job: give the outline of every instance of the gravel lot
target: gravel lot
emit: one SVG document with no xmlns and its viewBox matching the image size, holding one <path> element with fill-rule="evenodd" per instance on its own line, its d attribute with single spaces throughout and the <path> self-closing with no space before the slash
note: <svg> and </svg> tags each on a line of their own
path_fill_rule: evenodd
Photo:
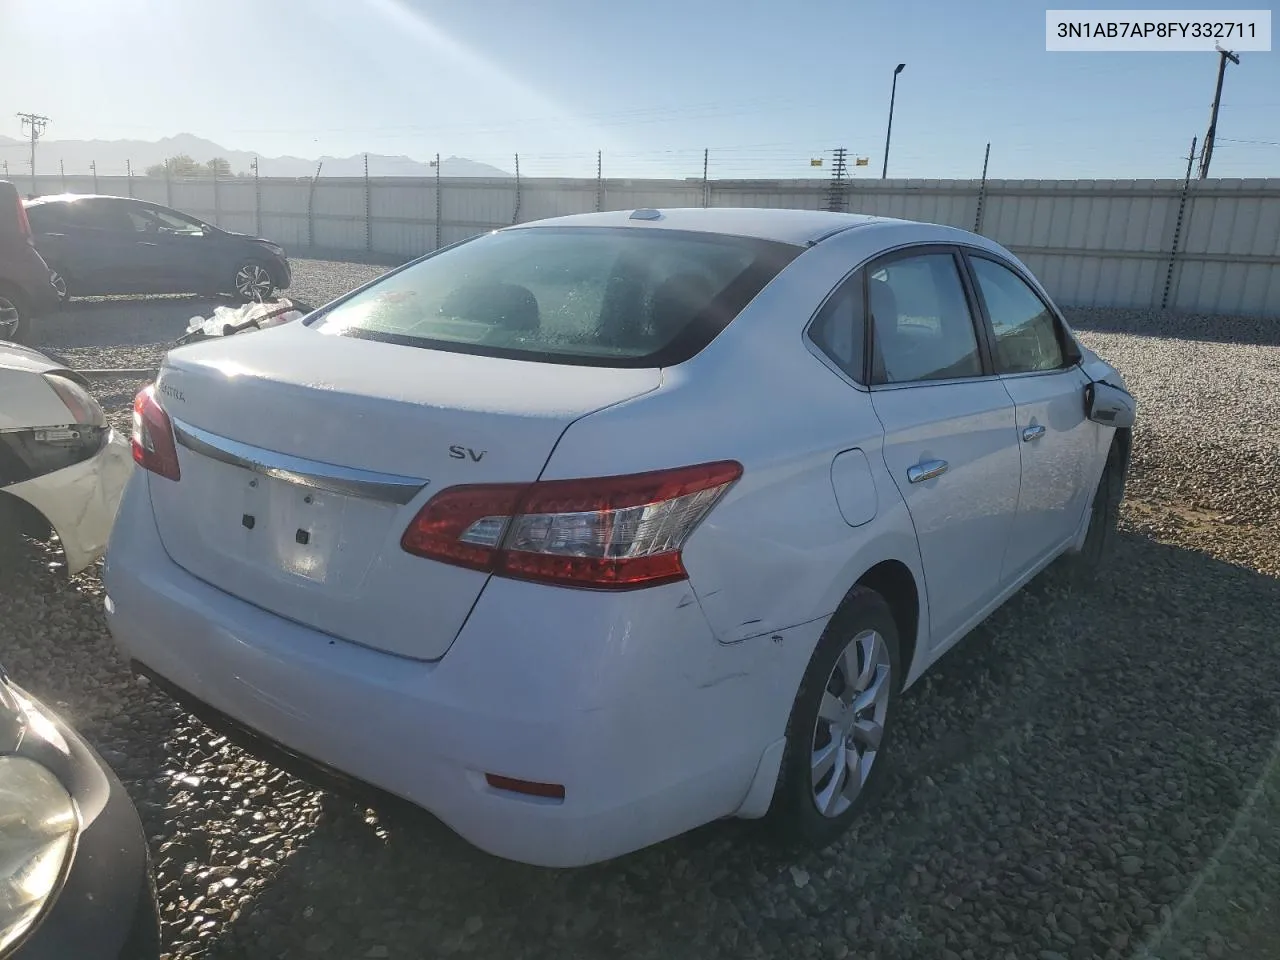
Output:
<svg viewBox="0 0 1280 960">
<path fill-rule="evenodd" d="M 1274 641 L 1280 616 L 1280 496 L 1272 479 L 1280 473 L 1280 340 L 1275 323 L 1114 311 L 1071 311 L 1084 341 L 1122 368 L 1142 403 L 1122 537 L 1110 579 L 1090 591 L 1071 593 L 1046 574 L 998 612 L 904 698 L 889 790 L 843 845 L 819 854 L 789 855 L 761 843 L 752 824 L 724 822 L 612 863 L 576 871 L 544 871 L 498 861 L 472 850 L 424 814 L 367 810 L 312 788 L 247 757 L 129 678 L 114 656 L 101 616 L 102 588 L 96 572 L 65 580 L 55 548 L 40 550 L 17 579 L 0 588 L 0 657 L 18 681 L 58 708 L 93 741 L 124 778 L 143 815 L 156 859 L 168 957 L 243 958 L 599 957 L 1068 958 L 1280 956 L 1280 802 L 1280 649 Z M 151 366 L 206 302 L 149 300 L 82 303 L 41 330 L 51 348 L 83 367 Z M 296 260 L 294 298 L 315 306 L 378 273 L 379 267 Z M 122 424 L 138 379 L 118 378 L 97 385 L 102 402 Z"/>
</svg>

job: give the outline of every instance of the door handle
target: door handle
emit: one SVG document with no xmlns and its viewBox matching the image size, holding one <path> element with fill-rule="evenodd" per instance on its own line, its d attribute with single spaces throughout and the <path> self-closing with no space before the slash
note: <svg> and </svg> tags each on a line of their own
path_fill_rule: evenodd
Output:
<svg viewBox="0 0 1280 960">
<path fill-rule="evenodd" d="M 154 247 L 158 246 L 158 244 L 154 242 L 142 241 L 137 241 L 137 245 L 143 246 Z"/>
<path fill-rule="evenodd" d="M 939 477 L 948 470 L 949 464 L 942 460 L 928 460 L 908 468 L 907 475 L 909 482 L 914 484 L 924 482 Z"/>
<path fill-rule="evenodd" d="M 1022 432 L 1022 438 L 1024 442 L 1030 442 L 1039 438 L 1045 433 L 1046 429 L 1043 425 L 1032 425 L 1025 428 Z"/>
</svg>

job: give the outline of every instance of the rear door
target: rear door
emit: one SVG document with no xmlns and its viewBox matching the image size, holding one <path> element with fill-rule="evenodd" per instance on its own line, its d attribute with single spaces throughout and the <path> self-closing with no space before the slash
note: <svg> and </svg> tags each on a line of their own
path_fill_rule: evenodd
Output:
<svg viewBox="0 0 1280 960">
<path fill-rule="evenodd" d="M 65 243 L 66 257 L 61 266 L 73 287 L 80 293 L 104 294 L 149 292 L 148 279 L 154 272 L 156 261 L 154 250 L 140 242 L 143 238 L 136 230 L 127 212 L 130 201 L 114 198 L 86 198 L 69 203 Z"/>
<path fill-rule="evenodd" d="M 948 642 L 1002 590 L 1001 568 L 1017 508 L 1019 465 L 1013 404 L 1001 381 L 992 374 L 985 339 L 980 337 L 957 249 L 930 246 L 896 253 L 867 267 L 867 298 L 872 332 L 872 404 L 885 429 L 884 457 L 887 467 L 905 501 L 915 527 L 926 582 L 933 644 Z"/>
<path fill-rule="evenodd" d="M 1089 380 L 1070 353 L 1066 333 L 1050 307 L 1012 266 L 988 255 L 969 252 L 967 258 L 985 318 L 995 368 L 1015 405 L 1021 473 L 1017 518 L 1004 563 L 1004 579 L 1013 580 L 1061 550 L 1075 535 L 1088 499 L 1096 426 L 1085 416 L 1084 389 Z"/>
</svg>

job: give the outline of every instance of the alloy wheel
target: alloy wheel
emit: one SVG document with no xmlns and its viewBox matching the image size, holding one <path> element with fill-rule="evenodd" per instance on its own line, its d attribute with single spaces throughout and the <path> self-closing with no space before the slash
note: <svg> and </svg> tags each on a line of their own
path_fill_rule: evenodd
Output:
<svg viewBox="0 0 1280 960">
<path fill-rule="evenodd" d="M 848 810 L 866 784 L 883 738 L 891 689 L 891 663 L 888 645 L 880 634 L 873 630 L 863 630 L 849 642 L 836 660 L 820 703 L 814 731 L 810 765 L 813 802 L 820 813 L 827 818 L 838 817 Z"/>
<path fill-rule="evenodd" d="M 235 278 L 235 287 L 237 294 L 246 299 L 260 301 L 264 300 L 272 291 L 274 287 L 274 282 L 266 268 L 258 264 L 249 263 L 240 267 Z"/>
</svg>

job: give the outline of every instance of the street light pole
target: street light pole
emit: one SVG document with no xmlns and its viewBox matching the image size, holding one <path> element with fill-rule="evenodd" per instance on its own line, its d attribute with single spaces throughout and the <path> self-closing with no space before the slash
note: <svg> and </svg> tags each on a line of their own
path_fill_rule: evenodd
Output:
<svg viewBox="0 0 1280 960">
<path fill-rule="evenodd" d="M 899 63 L 894 71 L 889 111 L 888 124 L 886 134 L 886 144 L 884 154 L 882 170 L 882 179 L 887 178 L 887 166 L 889 154 L 893 115 L 894 105 L 896 94 L 896 82 L 898 74 L 902 72 L 906 65 L 905 63 Z"/>
</svg>

